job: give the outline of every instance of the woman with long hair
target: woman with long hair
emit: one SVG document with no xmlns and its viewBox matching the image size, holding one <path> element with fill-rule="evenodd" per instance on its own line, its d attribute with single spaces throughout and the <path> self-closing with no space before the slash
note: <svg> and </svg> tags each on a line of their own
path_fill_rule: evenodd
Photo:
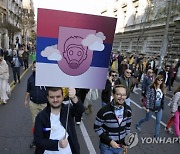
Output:
<svg viewBox="0 0 180 154">
<path fill-rule="evenodd" d="M 180 138 L 180 121 L 179 123 L 180 119 L 180 84 L 176 90 L 175 89 L 174 95 L 172 101 L 172 109 L 171 113 L 173 117 L 174 115 L 174 126 L 176 135 Z"/>
<path fill-rule="evenodd" d="M 140 127 L 142 123 L 149 121 L 152 116 L 153 113 L 155 113 L 156 118 L 155 133 L 154 137 L 158 137 L 160 133 L 160 122 L 162 118 L 162 112 L 164 104 L 164 98 L 165 90 L 163 77 L 162 75 L 158 75 L 155 79 L 151 86 L 148 89 L 146 95 L 146 117 L 140 120 L 136 125 L 136 129 L 139 131 L 141 131 L 141 127 Z"/>
</svg>

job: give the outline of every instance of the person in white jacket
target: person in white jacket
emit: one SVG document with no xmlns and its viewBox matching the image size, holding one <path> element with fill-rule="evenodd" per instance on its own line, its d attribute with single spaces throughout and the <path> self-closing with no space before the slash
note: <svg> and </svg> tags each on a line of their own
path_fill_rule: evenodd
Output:
<svg viewBox="0 0 180 154">
<path fill-rule="evenodd" d="M 0 57 L 0 102 L 4 104 L 6 104 L 8 99 L 9 99 L 7 95 L 7 89 L 9 85 L 8 81 L 9 79 L 9 70 L 8 66 L 6 62 L 3 58 L 4 57 Z"/>
<path fill-rule="evenodd" d="M 174 124 L 175 132 L 178 138 L 179 137 L 180 139 L 180 84 L 177 89 L 174 93 L 174 95 L 172 101 L 172 113 L 171 111 L 172 115 L 173 117 L 174 115 Z"/>
</svg>

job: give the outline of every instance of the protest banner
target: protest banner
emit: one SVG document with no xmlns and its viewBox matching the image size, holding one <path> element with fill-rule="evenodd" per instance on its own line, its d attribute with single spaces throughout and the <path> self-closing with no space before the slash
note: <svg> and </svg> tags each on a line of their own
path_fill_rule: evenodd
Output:
<svg viewBox="0 0 180 154">
<path fill-rule="evenodd" d="M 51 86 L 72 87 L 79 88 L 100 89 L 104 89 L 105 84 L 109 67 L 109 63 L 112 46 L 116 24 L 116 18 L 93 15 L 78 13 L 47 9 L 40 8 L 38 9 L 37 24 L 37 40 L 36 63 L 36 86 Z"/>
</svg>

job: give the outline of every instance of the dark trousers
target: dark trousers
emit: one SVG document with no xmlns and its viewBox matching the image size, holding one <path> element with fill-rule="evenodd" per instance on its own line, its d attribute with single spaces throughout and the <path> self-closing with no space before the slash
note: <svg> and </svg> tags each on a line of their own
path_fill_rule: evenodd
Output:
<svg viewBox="0 0 180 154">
<path fill-rule="evenodd" d="M 175 76 L 171 78 L 171 85 L 172 87 L 175 80 L 176 76 L 177 75 L 173 75 Z"/>
<path fill-rule="evenodd" d="M 12 68 L 13 70 L 14 82 L 18 81 L 17 80 L 17 78 L 20 83 L 20 67 L 14 67 Z"/>
<path fill-rule="evenodd" d="M 170 92 L 171 88 L 171 80 L 170 80 L 166 82 L 166 86 Z"/>
<path fill-rule="evenodd" d="M 29 66 L 28 59 L 25 59 L 23 60 L 24 64 L 25 70 L 28 69 Z"/>
<path fill-rule="evenodd" d="M 75 122 L 81 122 L 82 115 L 80 116 L 76 116 L 75 118 Z"/>
</svg>

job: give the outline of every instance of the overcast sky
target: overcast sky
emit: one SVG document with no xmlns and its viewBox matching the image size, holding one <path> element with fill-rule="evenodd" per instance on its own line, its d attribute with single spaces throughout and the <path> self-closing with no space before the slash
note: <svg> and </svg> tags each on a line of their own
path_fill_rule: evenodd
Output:
<svg viewBox="0 0 180 154">
<path fill-rule="evenodd" d="M 83 13 L 94 14 L 100 15 L 100 11 L 104 6 L 108 0 L 33 0 L 35 9 L 35 15 L 37 12 L 37 8 L 44 8 L 60 10 L 67 11 Z M 36 16 L 35 20 L 37 18 Z"/>
</svg>

